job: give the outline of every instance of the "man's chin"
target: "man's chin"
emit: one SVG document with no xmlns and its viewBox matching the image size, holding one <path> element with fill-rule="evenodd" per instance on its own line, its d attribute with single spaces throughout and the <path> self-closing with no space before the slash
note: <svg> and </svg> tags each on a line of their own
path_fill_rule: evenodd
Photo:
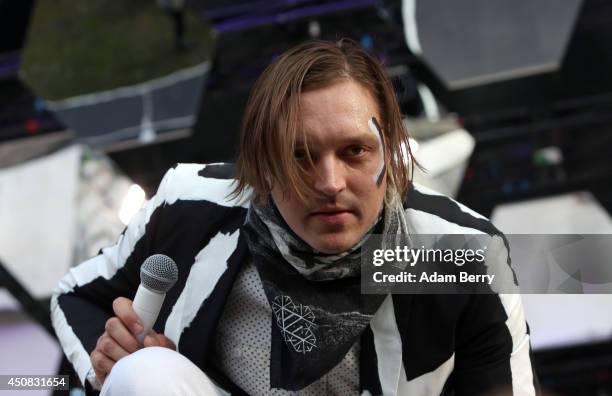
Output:
<svg viewBox="0 0 612 396">
<path fill-rule="evenodd" d="M 348 250 L 358 242 L 351 240 L 354 238 L 351 238 L 346 235 L 321 235 L 315 241 L 311 241 L 310 245 L 316 250 L 323 253 L 328 254 L 335 254 L 343 252 Z"/>
</svg>

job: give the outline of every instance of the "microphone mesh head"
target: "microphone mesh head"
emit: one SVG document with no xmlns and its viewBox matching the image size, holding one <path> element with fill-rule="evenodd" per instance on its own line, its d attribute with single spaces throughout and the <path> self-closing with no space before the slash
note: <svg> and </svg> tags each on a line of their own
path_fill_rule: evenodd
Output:
<svg viewBox="0 0 612 396">
<path fill-rule="evenodd" d="M 168 256 L 160 254 L 156 254 L 147 258 L 142 265 L 140 270 L 141 282 L 146 288 L 154 292 L 161 293 L 165 293 L 173 287 L 178 278 L 178 269 L 176 263 Z"/>
</svg>

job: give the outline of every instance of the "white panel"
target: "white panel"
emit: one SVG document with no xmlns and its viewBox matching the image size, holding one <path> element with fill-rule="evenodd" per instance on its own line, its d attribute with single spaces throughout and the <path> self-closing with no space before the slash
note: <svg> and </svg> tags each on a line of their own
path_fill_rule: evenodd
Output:
<svg viewBox="0 0 612 396">
<path fill-rule="evenodd" d="M 16 166 L 0 170 L 0 258 L 17 279 L 37 298 L 49 297 L 54 288 L 70 266 L 74 243 L 75 203 L 81 149 L 77 146 L 72 146 L 50 155 Z"/>
</svg>

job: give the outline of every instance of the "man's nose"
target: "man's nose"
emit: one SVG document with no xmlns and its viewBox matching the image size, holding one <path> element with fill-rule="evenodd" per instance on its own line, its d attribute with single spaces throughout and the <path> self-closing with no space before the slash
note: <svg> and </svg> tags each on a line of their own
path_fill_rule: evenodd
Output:
<svg viewBox="0 0 612 396">
<path fill-rule="evenodd" d="M 346 187 L 346 183 L 345 170 L 343 164 L 336 158 L 330 156 L 322 158 L 317 162 L 319 162 L 316 167 L 317 174 L 315 176 L 315 180 L 314 189 L 328 197 L 332 197 L 343 191 Z"/>
</svg>

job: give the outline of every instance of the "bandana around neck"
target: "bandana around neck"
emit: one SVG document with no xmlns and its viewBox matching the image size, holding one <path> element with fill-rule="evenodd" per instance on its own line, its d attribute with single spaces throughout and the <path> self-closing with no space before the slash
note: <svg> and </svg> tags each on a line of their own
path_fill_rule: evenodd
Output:
<svg viewBox="0 0 612 396">
<path fill-rule="evenodd" d="M 270 372 L 271 387 L 289 390 L 300 390 L 320 378 L 340 362 L 349 350 L 359 339 L 387 295 L 361 295 L 360 275 L 362 246 L 373 233 L 383 235 L 382 244 L 388 246 L 397 243 L 403 235 L 408 233 L 402 202 L 398 194 L 388 192 L 380 217 L 357 244 L 347 251 L 336 254 L 326 254 L 316 251 L 294 233 L 286 223 L 271 200 L 262 205 L 251 204 L 248 212 L 245 227 L 249 248 L 273 313 Z"/>
<path fill-rule="evenodd" d="M 309 280 L 318 281 L 324 281 L 359 275 L 361 262 L 361 247 L 373 232 L 381 233 L 383 229 L 381 220 L 382 216 L 382 209 L 377 219 L 363 237 L 349 250 L 335 254 L 328 254 L 317 251 L 295 234 L 282 217 L 271 198 L 264 206 L 252 206 L 251 210 L 254 218 L 249 222 L 257 228 L 263 243 L 275 250 L 281 255 L 283 259 L 304 277 Z"/>
</svg>

